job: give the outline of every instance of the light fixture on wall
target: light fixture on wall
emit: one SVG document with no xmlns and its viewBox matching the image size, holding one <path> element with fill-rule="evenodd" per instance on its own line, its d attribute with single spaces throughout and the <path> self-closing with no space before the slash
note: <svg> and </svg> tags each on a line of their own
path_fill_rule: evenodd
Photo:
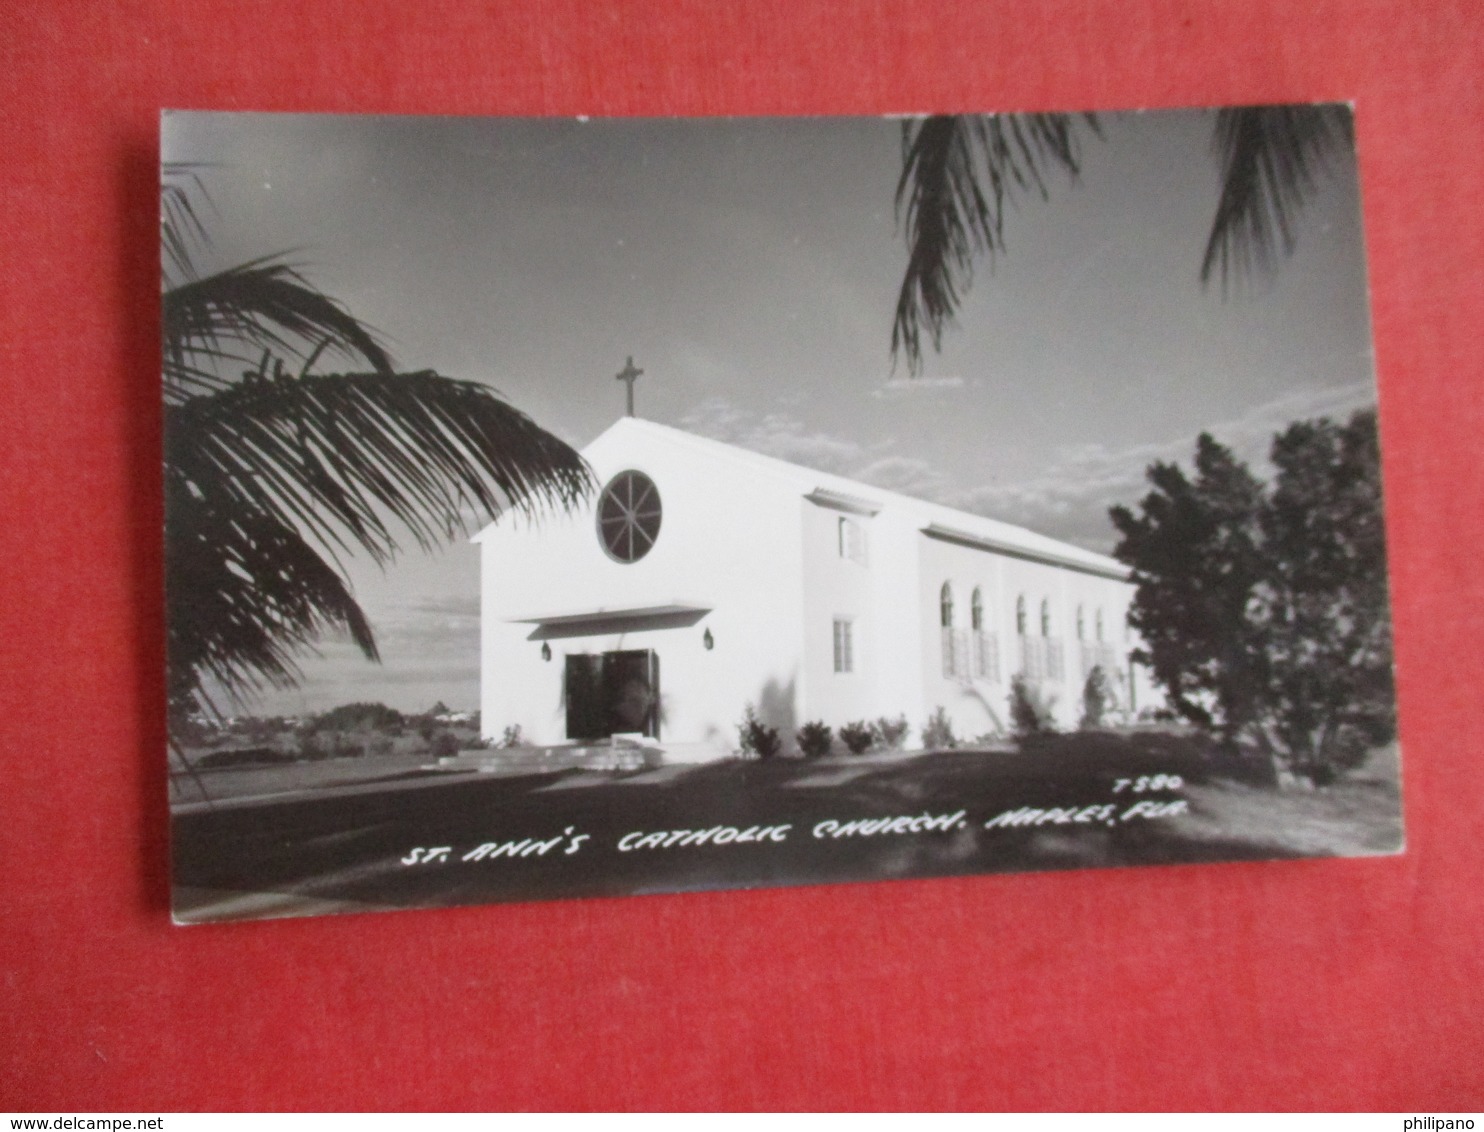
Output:
<svg viewBox="0 0 1484 1132">
<path fill-rule="evenodd" d="M 549 642 L 543 642 L 541 649 L 541 656 L 543 660 L 549 662 L 552 657 L 552 653 Z"/>
<path fill-rule="evenodd" d="M 714 638 L 709 627 L 704 631 L 703 638 L 703 642 L 705 649 L 709 651 L 714 648 Z"/>
</svg>

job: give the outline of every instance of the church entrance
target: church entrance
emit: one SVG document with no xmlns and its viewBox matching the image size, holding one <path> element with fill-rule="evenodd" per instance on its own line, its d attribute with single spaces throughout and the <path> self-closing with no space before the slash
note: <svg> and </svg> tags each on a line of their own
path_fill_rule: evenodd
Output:
<svg viewBox="0 0 1484 1132">
<path fill-rule="evenodd" d="M 626 650 L 594 654 L 569 654 L 566 659 L 564 690 L 567 738 L 575 740 L 605 739 L 616 733 L 639 733 L 659 739 L 659 660 L 654 650 Z"/>
</svg>

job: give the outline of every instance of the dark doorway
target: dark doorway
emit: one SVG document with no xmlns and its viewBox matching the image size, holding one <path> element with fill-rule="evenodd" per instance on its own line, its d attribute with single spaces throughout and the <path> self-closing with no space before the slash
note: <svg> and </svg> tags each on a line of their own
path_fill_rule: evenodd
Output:
<svg viewBox="0 0 1484 1132">
<path fill-rule="evenodd" d="M 568 738 L 576 740 L 605 739 L 616 733 L 639 733 L 659 739 L 659 710 L 660 694 L 658 655 L 652 650 L 628 650 L 596 654 L 570 654 L 566 657 L 565 678 L 565 697 Z"/>
</svg>

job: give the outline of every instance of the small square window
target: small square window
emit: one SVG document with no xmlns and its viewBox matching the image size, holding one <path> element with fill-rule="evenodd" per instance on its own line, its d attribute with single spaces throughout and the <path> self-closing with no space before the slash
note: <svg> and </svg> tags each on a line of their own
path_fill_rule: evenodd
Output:
<svg viewBox="0 0 1484 1132">
<path fill-rule="evenodd" d="M 833 645 L 834 673 L 848 674 L 853 672 L 853 625 L 851 620 L 846 618 L 835 618 L 833 624 Z"/>
</svg>

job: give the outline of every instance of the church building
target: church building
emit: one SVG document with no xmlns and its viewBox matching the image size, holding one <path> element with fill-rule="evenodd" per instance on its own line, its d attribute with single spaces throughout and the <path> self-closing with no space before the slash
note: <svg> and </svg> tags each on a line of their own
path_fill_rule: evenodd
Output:
<svg viewBox="0 0 1484 1132">
<path fill-rule="evenodd" d="M 941 707 L 960 741 L 1009 730 L 1010 679 L 1021 674 L 1063 728 L 1078 725 L 1089 675 L 1100 667 L 1119 717 L 1152 701 L 1146 676 L 1127 659 L 1135 643 L 1125 623 L 1133 592 L 1126 568 L 1111 558 L 1008 524 L 880 489 L 629 416 L 604 431 L 583 452 L 603 488 L 593 504 L 578 512 L 529 522 L 509 514 L 476 535 L 482 558 L 482 727 L 495 740 L 511 725 L 536 745 L 589 744 L 617 735 L 642 736 L 677 761 L 720 757 L 738 750 L 738 726 L 749 707 L 791 745 L 797 727 L 815 719 L 831 725 L 905 715 L 918 747 L 925 721 Z"/>
</svg>

